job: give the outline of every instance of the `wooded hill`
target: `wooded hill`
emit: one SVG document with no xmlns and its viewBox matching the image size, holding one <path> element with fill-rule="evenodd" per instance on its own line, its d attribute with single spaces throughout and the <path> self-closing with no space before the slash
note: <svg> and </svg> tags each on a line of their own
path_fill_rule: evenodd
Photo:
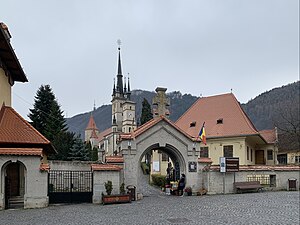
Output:
<svg viewBox="0 0 300 225">
<path fill-rule="evenodd" d="M 245 104 L 240 104 L 258 130 L 271 129 L 284 123 L 284 114 L 287 110 L 294 113 L 296 117 L 292 119 L 298 121 L 298 127 L 299 125 L 299 85 L 299 81 L 294 83 L 279 87 L 263 93 Z M 182 95 L 178 90 L 167 94 L 170 99 L 171 104 L 170 109 L 170 120 L 175 121 L 198 99 L 198 97 L 187 94 Z M 111 105 L 104 105 L 94 110 L 93 115 L 99 131 L 103 131 L 111 126 Z M 67 123 L 70 131 L 80 133 L 82 138 L 84 138 L 84 131 L 87 125 L 91 112 L 87 112 L 67 119 Z M 132 93 L 131 98 L 136 104 L 136 118 L 138 122 L 140 119 L 143 99 L 146 98 L 151 105 L 155 92 L 151 92 L 142 90 L 134 90 Z"/>
</svg>

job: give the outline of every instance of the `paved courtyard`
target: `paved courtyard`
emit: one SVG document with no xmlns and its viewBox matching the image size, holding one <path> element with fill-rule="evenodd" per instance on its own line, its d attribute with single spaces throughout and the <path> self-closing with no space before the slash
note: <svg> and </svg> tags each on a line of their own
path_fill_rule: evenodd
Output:
<svg viewBox="0 0 300 225">
<path fill-rule="evenodd" d="M 24 209 L 0 211 L 0 225 L 32 225 L 36 224 L 41 225 L 76 224 L 80 225 L 89 224 L 105 224 L 109 225 L 126 224 L 185 224 L 212 224 L 216 225 L 231 224 L 261 224 L 266 225 L 281 224 L 287 224 L 300 225 L 299 213 L 300 209 L 300 197 L 299 192 L 266 192 L 262 193 L 249 193 L 230 195 L 198 196 L 188 196 L 182 197 L 161 195 L 146 197 L 142 200 L 128 204 L 108 205 L 79 204 L 77 205 L 57 205 L 42 209 Z"/>
</svg>

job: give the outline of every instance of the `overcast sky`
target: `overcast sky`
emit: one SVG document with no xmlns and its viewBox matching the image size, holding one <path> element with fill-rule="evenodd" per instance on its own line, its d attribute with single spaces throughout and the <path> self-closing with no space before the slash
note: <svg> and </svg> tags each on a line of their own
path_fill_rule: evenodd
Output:
<svg viewBox="0 0 300 225">
<path fill-rule="evenodd" d="M 265 91 L 299 80 L 299 0 L 171 0 L 91 0 L 87 1 L 79 0 L 25 0 L 9 0 L 1 2 L 0 20 L 7 24 L 13 37 L 11 42 L 26 74 L 29 82 L 15 84 L 13 88 L 13 106 L 26 120 L 38 88 L 43 84 L 50 84 L 62 108 L 68 117 L 92 110 L 95 99 L 97 108 L 103 104 L 110 104 L 113 80 L 117 73 L 117 40 L 121 38 L 122 44 L 121 48 L 123 76 L 130 72 L 131 88 L 154 91 L 157 86 L 166 87 L 169 91 L 178 91 L 198 96 L 208 96 L 227 93 L 232 89 L 237 99 L 244 103 Z"/>
</svg>

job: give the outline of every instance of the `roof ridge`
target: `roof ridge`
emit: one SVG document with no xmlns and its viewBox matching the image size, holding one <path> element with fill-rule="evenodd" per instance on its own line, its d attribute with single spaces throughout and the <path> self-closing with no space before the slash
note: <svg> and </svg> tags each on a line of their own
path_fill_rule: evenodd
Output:
<svg viewBox="0 0 300 225">
<path fill-rule="evenodd" d="M 248 116 L 243 109 L 238 101 L 234 95 L 234 94 L 231 93 L 232 98 L 233 98 L 235 103 L 238 107 L 238 108 L 241 112 L 245 120 L 249 127 L 253 130 L 258 134 L 259 133 L 258 131 Z"/>
</svg>

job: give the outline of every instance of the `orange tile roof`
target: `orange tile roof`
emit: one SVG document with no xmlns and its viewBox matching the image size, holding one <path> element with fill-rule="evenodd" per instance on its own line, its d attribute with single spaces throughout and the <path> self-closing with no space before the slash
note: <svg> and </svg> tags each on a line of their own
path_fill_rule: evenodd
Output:
<svg viewBox="0 0 300 225">
<path fill-rule="evenodd" d="M 131 133 L 121 134 L 120 137 L 122 139 L 133 139 L 146 131 L 157 124 L 161 121 L 165 121 L 166 122 L 185 136 L 190 139 L 194 139 L 191 136 L 175 124 L 164 116 L 159 116 L 161 117 L 156 117 L 139 127 Z"/>
<path fill-rule="evenodd" d="M 275 129 L 271 129 L 273 130 L 263 130 L 259 131 L 260 135 L 265 139 L 267 143 L 272 144 L 276 143 L 277 139 L 276 141 L 276 133 Z"/>
<path fill-rule="evenodd" d="M 198 162 L 203 163 L 211 163 L 214 162 L 210 159 L 212 158 L 206 158 L 200 157 L 199 159 L 198 157 Z"/>
<path fill-rule="evenodd" d="M 0 111 L 0 146 L 6 147 L 9 145 L 10 148 L 13 145 L 18 145 L 18 147 L 29 147 L 38 146 L 44 148 L 50 152 L 55 153 L 55 150 L 49 141 L 24 119 L 12 108 L 8 106 L 3 105 Z"/>
<path fill-rule="evenodd" d="M 98 134 L 98 138 L 97 139 L 99 142 L 103 140 L 105 136 L 109 135 L 112 131 L 112 129 L 110 128 L 107 129 Z"/>
<path fill-rule="evenodd" d="M 248 117 L 242 109 L 239 103 L 233 94 L 229 93 L 230 94 L 225 94 L 207 97 L 200 98 L 177 120 L 175 124 L 191 136 L 196 138 L 199 134 L 199 132 L 204 122 L 205 122 L 205 130 L 207 138 L 220 137 L 240 136 L 249 135 L 258 135 L 258 132 Z M 222 120 L 222 124 L 217 124 L 217 120 Z M 196 122 L 195 126 L 190 126 L 192 122 Z"/>
<path fill-rule="evenodd" d="M 97 139 L 98 137 L 96 133 L 95 129 L 93 129 L 91 135 L 92 136 L 89 138 L 93 138 Z"/>
<path fill-rule="evenodd" d="M 43 171 L 49 171 L 50 169 L 50 165 L 49 164 L 45 164 L 41 163 L 40 166 L 40 170 Z"/>
<path fill-rule="evenodd" d="M 106 164 L 91 164 L 92 171 L 118 171 L 122 170 L 122 167 L 116 165 Z"/>
<path fill-rule="evenodd" d="M 109 163 L 124 163 L 124 158 L 121 156 L 106 156 L 106 162 Z"/>
<path fill-rule="evenodd" d="M 43 149 L 41 148 L 1 148 L 0 146 L 0 155 L 26 155 L 41 156 L 42 154 Z"/>
<path fill-rule="evenodd" d="M 89 119 L 89 121 L 87 125 L 86 130 L 94 130 L 92 129 L 98 130 L 98 129 L 95 122 L 92 113 Z"/>
</svg>

